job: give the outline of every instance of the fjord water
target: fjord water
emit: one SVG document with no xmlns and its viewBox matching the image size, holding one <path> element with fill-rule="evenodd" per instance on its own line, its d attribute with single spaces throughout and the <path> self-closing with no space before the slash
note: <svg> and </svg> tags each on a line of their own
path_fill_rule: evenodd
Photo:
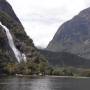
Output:
<svg viewBox="0 0 90 90">
<path fill-rule="evenodd" d="M 73 78 L 57 77 L 31 77 L 33 78 L 29 77 L 4 77 L 0 78 L 0 90 L 90 90 L 90 78 L 75 78 L 77 79 Z"/>
</svg>

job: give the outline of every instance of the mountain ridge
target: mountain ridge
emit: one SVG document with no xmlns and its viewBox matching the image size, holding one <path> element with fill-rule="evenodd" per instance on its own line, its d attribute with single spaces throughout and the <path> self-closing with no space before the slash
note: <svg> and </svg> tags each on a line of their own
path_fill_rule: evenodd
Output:
<svg viewBox="0 0 90 90">
<path fill-rule="evenodd" d="M 48 60 L 49 64 L 54 67 L 56 66 L 61 67 L 69 67 L 82 68 L 90 68 L 90 60 L 89 59 L 85 59 L 81 57 L 74 54 L 69 53 L 65 52 L 54 52 L 46 50 L 40 50 L 39 48 L 40 53 L 45 56 Z"/>
</svg>

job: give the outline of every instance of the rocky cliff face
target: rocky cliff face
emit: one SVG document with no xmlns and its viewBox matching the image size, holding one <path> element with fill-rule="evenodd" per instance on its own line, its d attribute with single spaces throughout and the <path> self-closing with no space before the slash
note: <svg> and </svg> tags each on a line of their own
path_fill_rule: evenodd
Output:
<svg viewBox="0 0 90 90">
<path fill-rule="evenodd" d="M 61 26 L 56 33 L 53 39 L 49 44 L 47 48 L 49 50 L 59 52 L 63 52 L 61 51 L 72 53 L 88 59 L 90 59 L 90 8 L 88 8 L 84 10 L 79 13 L 80 14 L 76 16 L 69 21 L 68 21 Z"/>
</svg>

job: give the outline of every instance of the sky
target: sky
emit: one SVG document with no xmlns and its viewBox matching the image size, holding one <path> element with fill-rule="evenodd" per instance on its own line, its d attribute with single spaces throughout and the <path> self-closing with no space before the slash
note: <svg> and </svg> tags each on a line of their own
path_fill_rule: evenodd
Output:
<svg viewBox="0 0 90 90">
<path fill-rule="evenodd" d="M 69 20 L 79 13 L 82 10 L 90 6 L 90 0 L 7 0 L 12 6 L 16 14 L 19 18 L 24 27 L 26 32 L 29 37 L 30 35 L 30 38 L 32 38 L 35 45 L 35 46 L 45 48 L 52 39 L 56 32 L 60 26 L 61 25 L 65 22 Z"/>
</svg>

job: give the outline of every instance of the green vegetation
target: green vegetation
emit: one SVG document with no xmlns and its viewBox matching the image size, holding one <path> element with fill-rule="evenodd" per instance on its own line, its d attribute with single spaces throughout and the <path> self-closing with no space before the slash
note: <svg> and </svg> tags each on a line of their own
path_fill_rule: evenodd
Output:
<svg viewBox="0 0 90 90">
<path fill-rule="evenodd" d="M 86 77 L 90 77 L 90 69 L 77 68 L 73 67 L 53 67 L 55 68 L 50 67 L 49 70 L 48 76 L 49 75 L 62 76 L 76 76 L 74 77 L 79 76 Z"/>
<path fill-rule="evenodd" d="M 45 75 L 48 65 L 47 62 L 43 62 L 43 61 L 39 63 L 38 64 L 31 61 L 30 62 L 26 62 L 25 64 L 25 62 L 17 63 L 9 63 L 4 67 L 3 68 L 4 73 L 8 75 L 20 74 L 25 75 L 32 75 L 36 74 L 37 75 L 42 74 L 40 75 Z"/>
<path fill-rule="evenodd" d="M 21 74 L 24 75 L 48 75 L 63 76 L 73 76 L 78 77 L 76 76 L 90 77 L 90 69 L 75 68 L 73 67 L 50 67 L 47 62 L 48 61 L 44 61 L 43 63 L 43 61 L 39 63 L 35 63 L 31 61 L 26 63 L 25 62 L 17 63 L 9 63 L 5 66 L 3 68 L 3 73 L 9 75 Z"/>
</svg>

